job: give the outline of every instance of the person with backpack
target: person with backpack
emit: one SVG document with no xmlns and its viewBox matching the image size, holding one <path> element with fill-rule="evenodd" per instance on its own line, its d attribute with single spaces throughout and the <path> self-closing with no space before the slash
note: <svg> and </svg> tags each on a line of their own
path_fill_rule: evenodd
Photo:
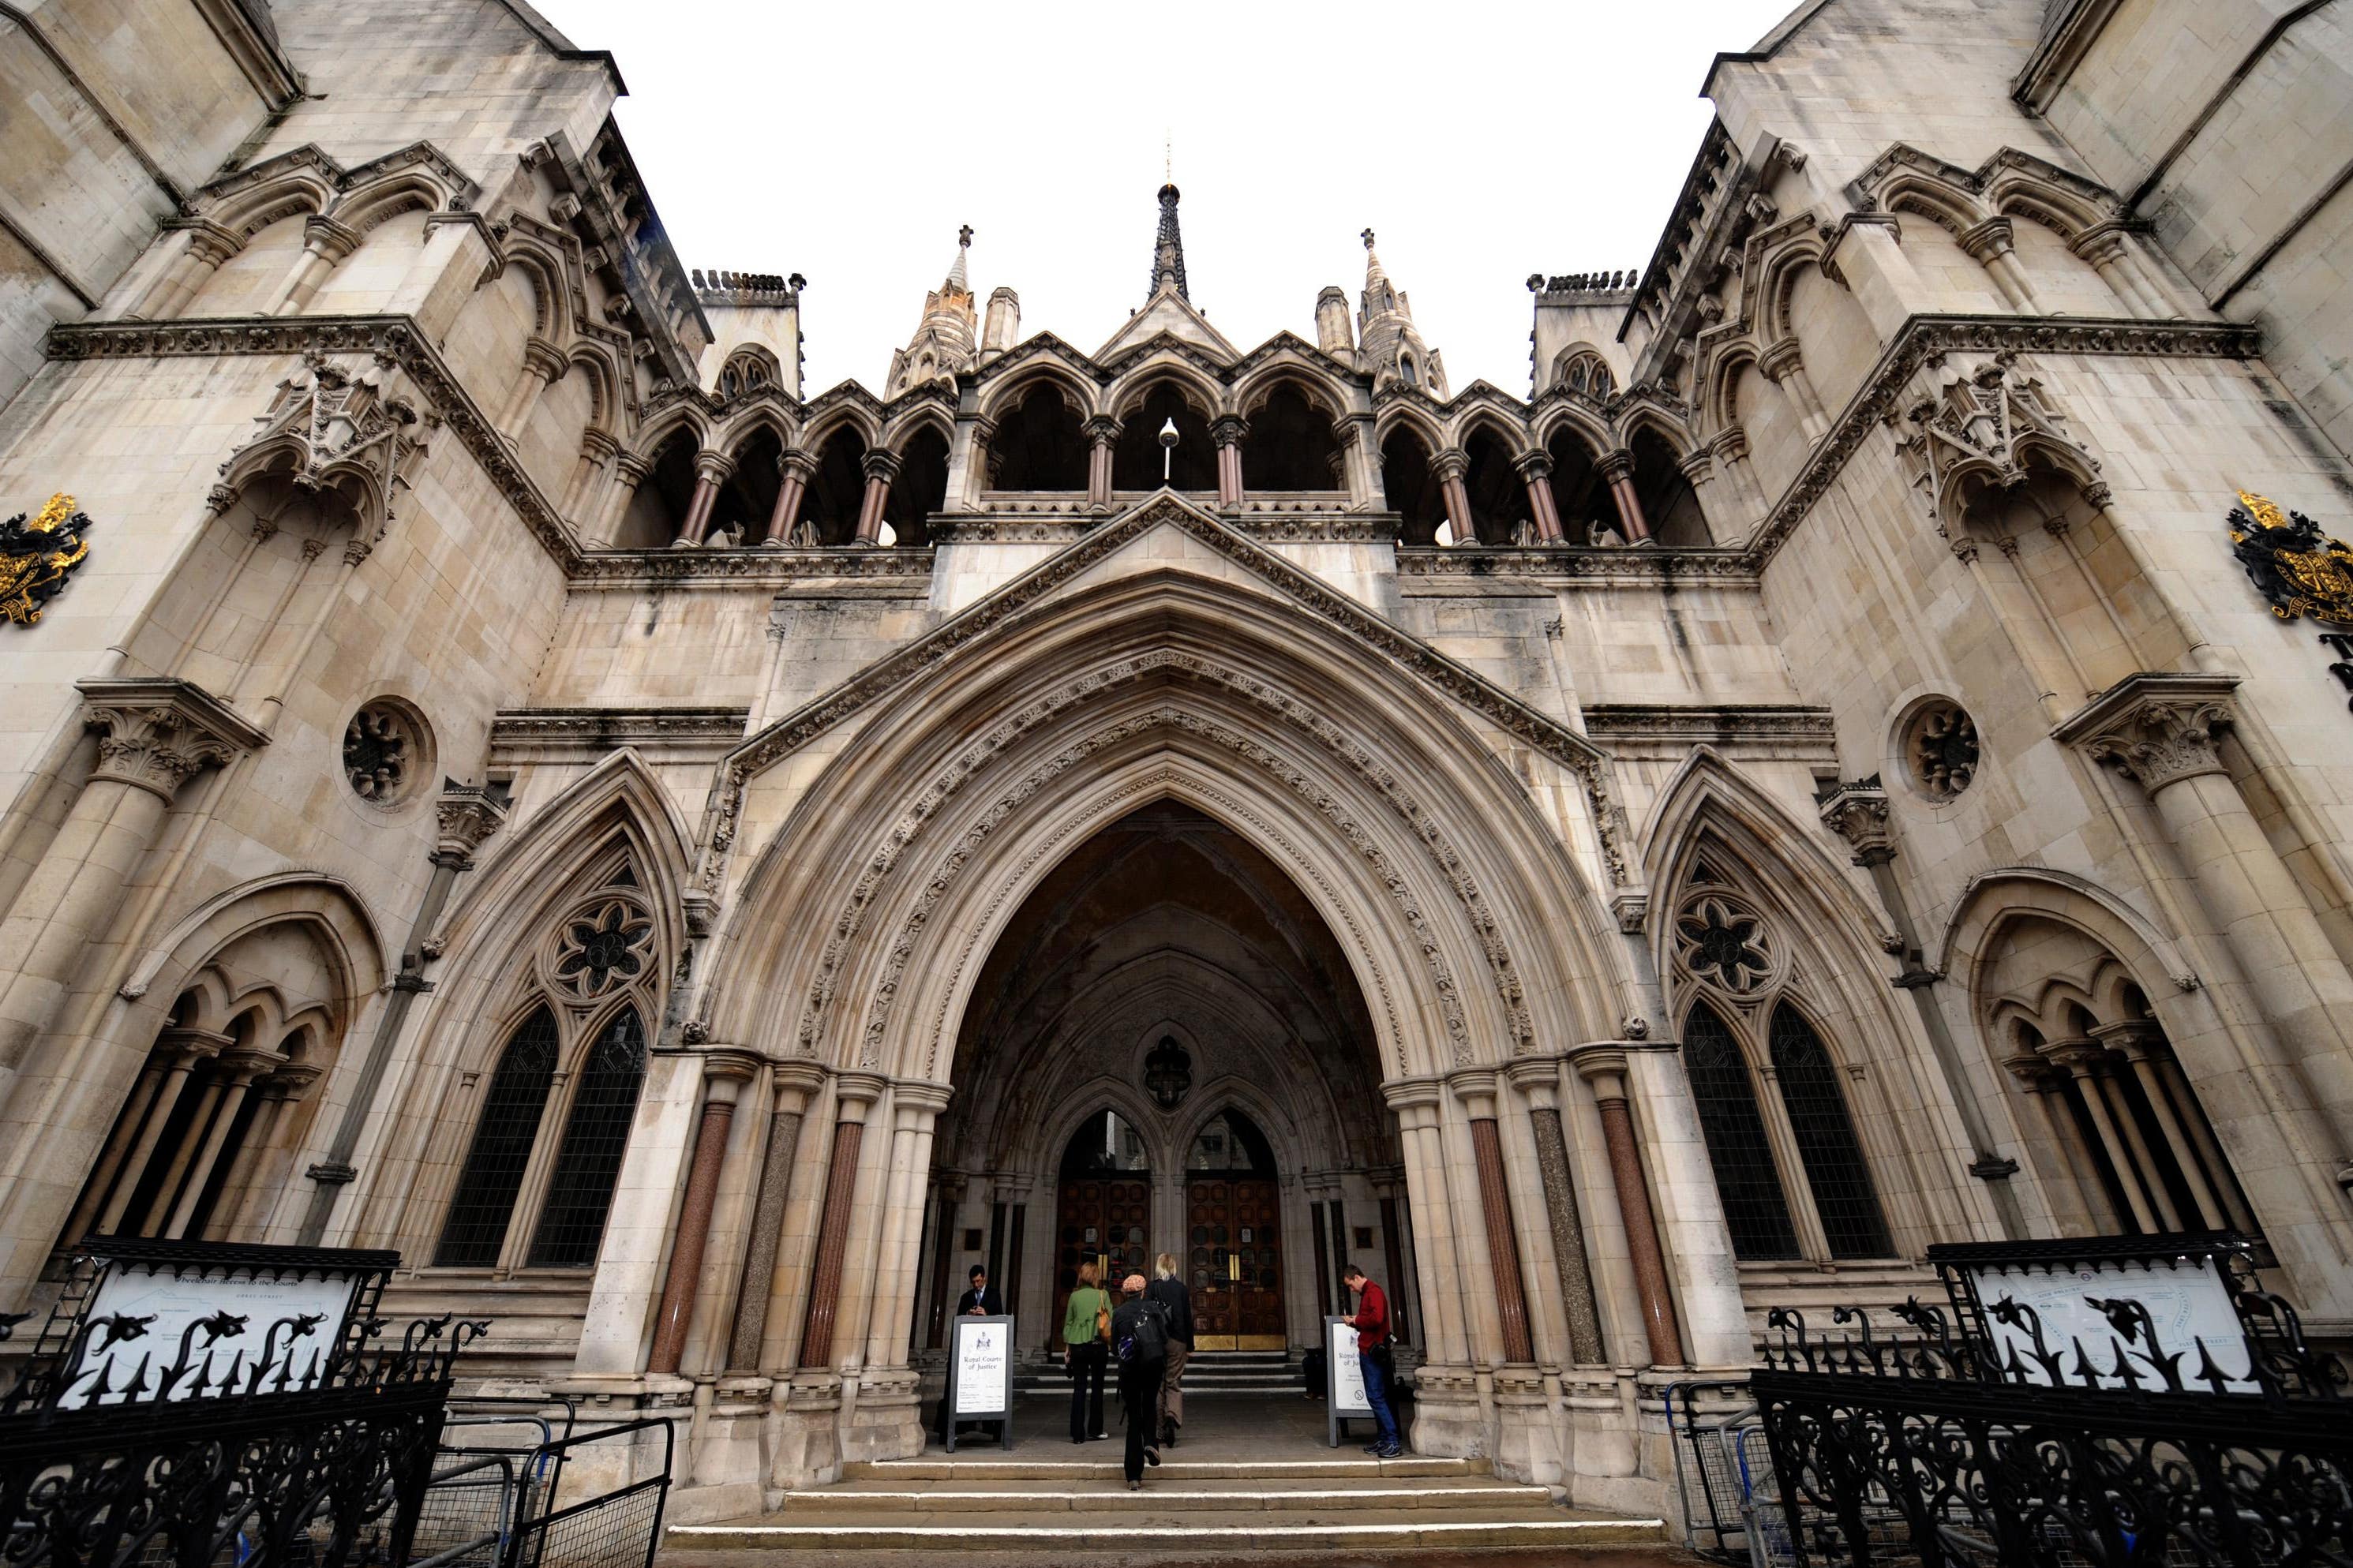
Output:
<svg viewBox="0 0 2353 1568">
<path fill-rule="evenodd" d="M 1174 1254 L 1161 1253 L 1156 1259 L 1155 1279 L 1145 1289 L 1146 1299 L 1161 1305 L 1165 1310 L 1169 1342 L 1158 1409 L 1158 1436 L 1162 1447 L 1174 1447 L 1183 1420 L 1182 1373 L 1190 1351 L 1195 1331 L 1189 1290 L 1179 1275 L 1179 1260 Z"/>
<path fill-rule="evenodd" d="M 1068 1296 L 1062 1335 L 1067 1366 L 1073 1382 L 1071 1415 L 1071 1439 L 1075 1445 L 1107 1436 L 1104 1427 L 1104 1387 L 1110 1300 L 1098 1286 L 1097 1264 L 1090 1260 L 1078 1268 L 1076 1288 Z"/>
<path fill-rule="evenodd" d="M 1140 1274 L 1128 1276 L 1122 1285 L 1123 1300 L 1111 1320 L 1111 1350 L 1118 1367 L 1119 1390 L 1125 1414 L 1124 1472 L 1129 1490 L 1139 1489 L 1144 1466 L 1161 1464 L 1154 1431 L 1160 1391 L 1165 1377 L 1169 1342 L 1166 1310 L 1161 1302 L 1145 1299 L 1145 1281 Z"/>
</svg>

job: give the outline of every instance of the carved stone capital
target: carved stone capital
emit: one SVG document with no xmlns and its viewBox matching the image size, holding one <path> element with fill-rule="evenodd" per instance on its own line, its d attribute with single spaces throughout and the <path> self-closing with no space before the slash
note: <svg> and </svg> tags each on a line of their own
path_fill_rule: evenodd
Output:
<svg viewBox="0 0 2353 1568">
<path fill-rule="evenodd" d="M 1798 340 L 1794 335 L 1780 339 L 1767 347 L 1758 355 L 1757 363 L 1760 374 L 1778 385 L 1793 372 L 1803 372 L 1802 356 Z"/>
<path fill-rule="evenodd" d="M 362 236 L 343 223 L 323 215 L 314 215 L 306 219 L 303 231 L 306 247 L 332 262 L 339 264 L 355 251 L 361 242 Z"/>
<path fill-rule="evenodd" d="M 100 757 L 92 779 L 107 778 L 145 789 L 170 802 L 183 784 L 206 767 L 223 765 L 268 743 L 269 736 L 213 696 L 187 681 L 164 677 L 82 680 L 77 684 L 85 698 L 84 728 L 99 733 Z"/>
<path fill-rule="evenodd" d="M 615 460 L 617 477 L 624 485 L 633 490 L 653 471 L 654 460 L 651 456 L 624 450 L 618 454 Z"/>
<path fill-rule="evenodd" d="M 1715 457 L 1727 463 L 1734 463 L 1745 459 L 1749 454 L 1749 443 L 1744 428 L 1736 424 L 1725 427 L 1715 439 L 1710 448 Z"/>
<path fill-rule="evenodd" d="M 1460 447 L 1449 447 L 1433 455 L 1430 466 L 1442 481 L 1461 479 L 1467 471 L 1469 461 L 1468 454 Z"/>
<path fill-rule="evenodd" d="M 2004 216 L 1987 219 L 1964 231 L 1957 237 L 1959 244 L 1973 259 L 1983 265 L 2010 253 L 2015 246 L 2011 219 Z"/>
<path fill-rule="evenodd" d="M 436 805 L 438 833 L 436 857 L 461 870 L 470 867 L 472 854 L 505 821 L 508 806 L 482 786 L 447 784 Z"/>
<path fill-rule="evenodd" d="M 583 430 L 581 455 L 593 463 L 601 466 L 614 458 L 618 450 L 618 441 L 612 435 L 592 425 Z"/>
<path fill-rule="evenodd" d="M 734 459 L 726 454 L 713 450 L 703 450 L 695 455 L 694 465 L 698 479 L 717 486 L 732 477 L 737 468 Z"/>
<path fill-rule="evenodd" d="M 874 448 L 865 453 L 861 465 L 864 475 L 870 481 L 879 479 L 886 483 L 895 479 L 902 467 L 902 460 L 899 455 L 885 449 Z"/>
<path fill-rule="evenodd" d="M 569 364 L 558 345 L 533 334 L 524 344 L 523 356 L 526 371 L 551 384 L 562 379 Z"/>
<path fill-rule="evenodd" d="M 1092 445 L 1110 446 L 1116 442 L 1124 428 L 1121 422 L 1113 416 L 1100 414 L 1089 417 L 1082 426 L 1082 431 Z"/>
<path fill-rule="evenodd" d="M 1883 864 L 1894 858 L 1887 794 L 1875 779 L 1841 784 L 1820 802 L 1821 822 L 1852 847 L 1855 864 L 1865 866 Z"/>
<path fill-rule="evenodd" d="M 184 221 L 186 253 L 206 268 L 216 268 L 242 250 L 248 243 L 244 236 L 208 219 L 192 218 Z"/>
<path fill-rule="evenodd" d="M 2052 737 L 2126 773 L 2152 795 L 2182 780 L 2226 771 L 2213 744 L 2217 731 L 2228 726 L 2236 676 L 2144 672 L 2119 682 L 2052 730 Z"/>
<path fill-rule="evenodd" d="M 1246 420 L 1236 415 L 1222 415 L 1212 422 L 1209 429 L 1213 442 L 1219 448 L 1237 445 L 1247 437 L 1249 427 Z"/>
<path fill-rule="evenodd" d="M 780 466 L 786 475 L 797 475 L 805 485 L 815 478 L 819 468 L 819 462 L 815 455 L 804 449 L 796 448 L 781 454 Z"/>
<path fill-rule="evenodd" d="M 1624 448 L 1616 448 L 1601 457 L 1595 466 L 1606 481 L 1612 483 L 1630 478 L 1634 470 L 1635 461 L 1631 452 Z"/>
<path fill-rule="evenodd" d="M 1533 482 L 1547 479 L 1552 471 L 1552 461 L 1548 453 L 1541 449 L 1532 449 L 1521 453 L 1514 458 L 1514 466 L 1525 479 Z"/>
</svg>

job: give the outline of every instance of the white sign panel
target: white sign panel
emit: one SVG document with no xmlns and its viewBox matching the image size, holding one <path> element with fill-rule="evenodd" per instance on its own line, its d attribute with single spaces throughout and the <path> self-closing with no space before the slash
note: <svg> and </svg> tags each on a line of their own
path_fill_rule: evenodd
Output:
<svg viewBox="0 0 2353 1568">
<path fill-rule="evenodd" d="M 952 1379 L 954 1388 L 953 1413 L 955 1417 L 1001 1415 L 1009 1412 L 1011 1320 L 1006 1317 L 965 1318 L 955 1320 Z"/>
<path fill-rule="evenodd" d="M 79 1408 L 92 1403 L 117 1403 L 145 1359 L 147 1396 L 180 1359 L 182 1338 L 193 1322 L 223 1312 L 244 1319 L 241 1329 L 212 1342 L 202 1330 L 189 1339 L 192 1372 L 173 1387 L 171 1399 L 196 1396 L 195 1371 L 211 1355 L 206 1391 L 216 1393 L 223 1374 L 235 1367 L 242 1383 L 249 1378 L 267 1350 L 270 1359 L 264 1388 L 274 1386 L 282 1368 L 290 1387 L 317 1374 L 338 1342 L 359 1279 L 353 1275 L 253 1278 L 237 1265 L 193 1272 L 186 1268 L 123 1260 L 110 1268 L 88 1308 L 85 1321 L 117 1315 L 153 1319 L 140 1337 L 98 1348 L 104 1332 L 93 1333 L 58 1403 L 62 1408 Z M 271 1348 L 271 1330 L 283 1320 L 310 1315 L 322 1321 L 299 1340 L 280 1329 Z M 103 1367 L 109 1393 L 93 1399 L 92 1391 Z"/>
<path fill-rule="evenodd" d="M 1372 1414 L 1359 1355 L 1357 1331 L 1345 1319 L 1328 1320 L 1330 1371 L 1330 1394 L 1333 1414 L 1341 1418 L 1369 1417 Z"/>
<path fill-rule="evenodd" d="M 2121 1387 L 2114 1375 L 2121 1337 L 2105 1314 L 2089 1305 L 2088 1299 L 2131 1299 L 2146 1308 L 2155 1331 L 2158 1354 L 2179 1353 L 2179 1376 L 2200 1389 L 2199 1342 L 2201 1338 L 2231 1392 L 2259 1392 L 2256 1382 L 2240 1375 L 2250 1369 L 2251 1351 L 2224 1281 L 2211 1262 L 2158 1258 L 2109 1260 L 2058 1267 L 1999 1264 L 1969 1264 L 1994 1355 L 2008 1367 L 2013 1349 L 2024 1381 L 2048 1385 L 2054 1381 L 2035 1356 L 2034 1338 L 2024 1323 L 2004 1323 L 1993 1310 L 2006 1298 L 2032 1310 L 2041 1324 L 2045 1350 L 2063 1358 L 2060 1381 Z M 2155 1383 L 2158 1375 L 2138 1356 L 2151 1348 L 2137 1342 L 2127 1359 L 2137 1375 Z M 2074 1345 L 2080 1342 L 2096 1373 L 2087 1381 L 2078 1373 Z"/>
</svg>

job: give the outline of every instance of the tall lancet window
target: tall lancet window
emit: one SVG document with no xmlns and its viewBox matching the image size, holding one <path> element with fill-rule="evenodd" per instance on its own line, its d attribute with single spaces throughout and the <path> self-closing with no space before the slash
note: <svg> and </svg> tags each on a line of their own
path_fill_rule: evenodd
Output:
<svg viewBox="0 0 2353 1568">
<path fill-rule="evenodd" d="M 1710 1161 L 1736 1256 L 1743 1260 L 1793 1259 L 1800 1254 L 1746 1062 L 1728 1028 L 1712 1008 L 1703 1002 L 1694 1006 L 1683 1027 L 1683 1054 Z"/>
</svg>

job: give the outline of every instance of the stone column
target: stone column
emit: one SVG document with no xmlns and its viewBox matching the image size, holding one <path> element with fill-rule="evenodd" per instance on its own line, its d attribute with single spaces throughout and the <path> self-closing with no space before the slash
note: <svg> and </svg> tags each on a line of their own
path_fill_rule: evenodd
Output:
<svg viewBox="0 0 2353 1568">
<path fill-rule="evenodd" d="M 1986 269 L 1997 288 L 2012 309 L 2021 313 L 2038 314 L 2042 313 L 2027 279 L 2015 257 L 2012 221 L 2005 216 L 1989 218 L 1966 230 L 1957 237 L 1963 249 Z"/>
<path fill-rule="evenodd" d="M 1113 500 L 1113 459 L 1116 442 L 1122 427 L 1119 421 L 1108 416 L 1096 415 L 1086 420 L 1082 429 L 1090 443 L 1087 500 L 1091 506 L 1108 507 Z"/>
<path fill-rule="evenodd" d="M 2093 1037 L 2128 1064 L 2191 1192 L 2200 1226 L 2210 1229 L 2242 1228 L 2241 1218 L 2223 1202 L 2219 1184 L 2227 1181 L 2227 1165 L 2212 1163 L 2213 1180 L 2209 1180 L 2209 1153 L 2189 1129 L 2202 1121 L 2194 1103 L 2179 1109 L 2162 1064 L 2167 1052 L 2160 1031 L 2147 1019 L 2131 1019 L 2094 1028 Z"/>
<path fill-rule="evenodd" d="M 1445 508 L 1455 543 L 1477 543 L 1475 527 L 1464 481 L 1469 461 L 1467 454 L 1461 448 L 1449 447 L 1434 455 L 1430 465 L 1440 479 Z"/>
<path fill-rule="evenodd" d="M 1436 1123 L 1440 1085 L 1433 1079 L 1403 1079 L 1383 1085 L 1383 1094 L 1398 1118 L 1409 1214 L 1418 1256 L 1423 1266 L 1417 1272 L 1417 1285 L 1427 1285 L 1417 1300 L 1424 1327 L 1424 1348 L 1430 1360 L 1455 1366 L 1464 1365 L 1469 1360 L 1468 1340 L 1462 1319 L 1462 1291 L 1466 1286 L 1457 1264 L 1446 1194 L 1446 1174 Z"/>
<path fill-rule="evenodd" d="M 1765 496 L 1749 458 L 1750 447 L 1744 427 L 1730 425 L 1715 438 L 1708 450 L 1721 467 L 1740 528 L 1745 529 L 1762 518 L 1771 504 L 1771 499 Z"/>
<path fill-rule="evenodd" d="M 2118 1232 L 2121 1223 L 2095 1171 L 2087 1164 L 2079 1130 L 2066 1099 L 2065 1087 L 2070 1076 L 2035 1053 L 2027 1052 L 2003 1059 L 2002 1066 L 2015 1078 L 2037 1110 L 2082 1215 L 2059 1216 L 2063 1224 L 2066 1218 L 2079 1217 L 2088 1222 L 2092 1234 L 2105 1235 Z"/>
<path fill-rule="evenodd" d="M 1470 1126 L 1481 1204 L 1506 1363 L 1531 1363 L 1535 1361 L 1524 1273 L 1511 1207 L 1496 1120 L 1498 1076 L 1493 1069 L 1473 1069 L 1450 1076 L 1449 1086 L 1464 1109 Z"/>
<path fill-rule="evenodd" d="M 131 313 L 152 321 L 177 317 L 224 262 L 245 247 L 245 237 L 220 225 L 201 217 L 178 220 L 185 234 L 180 252 Z"/>
<path fill-rule="evenodd" d="M 2142 785 L 2184 866 L 2188 887 L 2237 965 L 2232 980 L 2252 993 L 2250 1014 L 2265 1020 L 2302 1068 L 2314 1102 L 2327 1123 L 2340 1165 L 2353 1151 L 2353 984 L 2295 881 L 2242 800 L 2215 750 L 2215 733 L 2229 723 L 2235 676 L 2143 673 L 2118 683 L 2052 731 L 2053 737 L 2119 769 Z"/>
<path fill-rule="evenodd" d="M 784 454 L 780 462 L 781 479 L 777 498 L 759 542 L 764 545 L 782 547 L 789 545 L 808 483 L 818 471 L 816 458 L 797 448 Z"/>
<path fill-rule="evenodd" d="M 2137 1228 L 2144 1234 L 2176 1228 L 2171 1223 L 2160 1225 L 2145 1180 L 2146 1162 L 2136 1158 L 2118 1124 L 2116 1110 L 2099 1079 L 2100 1060 L 2105 1052 L 2090 1039 L 2052 1041 L 2043 1053 L 2072 1076 L 2132 1213 Z"/>
<path fill-rule="evenodd" d="M 923 1197 L 928 1184 L 936 1118 L 951 1098 L 951 1086 L 928 1080 L 899 1080 L 892 1087 L 892 1145 L 881 1232 L 869 1288 L 869 1330 L 864 1363 L 869 1371 L 906 1363 L 919 1277 Z"/>
<path fill-rule="evenodd" d="M 834 1362 L 834 1337 L 866 1120 L 885 1082 L 877 1075 L 852 1072 L 838 1078 L 836 1121 L 797 1364 L 804 1369 L 828 1369 Z"/>
<path fill-rule="evenodd" d="M 624 450 L 615 457 L 613 478 L 599 513 L 599 534 L 608 540 L 614 537 L 639 486 L 651 472 L 652 461 L 646 456 Z"/>
<path fill-rule="evenodd" d="M 2092 226 L 2069 243 L 2069 251 L 2089 263 L 2132 314 L 2158 320 L 2173 313 L 2161 299 L 2151 297 L 2127 257 L 2127 244 L 2122 225 L 2112 220 Z"/>
<path fill-rule="evenodd" d="M 545 389 L 562 379 L 569 367 L 559 348 L 536 334 L 528 338 L 524 346 L 524 369 L 497 422 L 498 432 L 510 447 L 516 444 L 531 412 Z"/>
<path fill-rule="evenodd" d="M 583 430 L 580 450 L 563 502 L 563 510 L 583 526 L 602 515 L 604 498 L 600 481 L 618 450 L 617 438 L 592 425 Z"/>
<path fill-rule="evenodd" d="M 1549 481 L 1553 465 L 1548 454 L 1540 449 L 1522 453 L 1514 461 L 1525 485 L 1539 542 L 1549 544 L 1562 542 L 1564 536 L 1563 527 Z"/>
<path fill-rule="evenodd" d="M 963 1172 L 944 1172 L 934 1182 L 935 1211 L 939 1228 L 934 1247 L 924 1342 L 927 1349 L 940 1350 L 944 1342 L 950 1283 L 958 1254 L 955 1243 L 969 1177 Z M 990 1282 L 1003 1299 L 1007 1282 L 992 1278 Z"/>
<path fill-rule="evenodd" d="M 206 1225 L 204 1240 L 260 1239 L 256 1234 L 267 1222 L 278 1193 L 271 1181 L 269 1167 L 281 1152 L 291 1125 L 292 1109 L 325 1069 L 318 1064 L 293 1062 L 280 1067 L 258 1086 L 264 1099 L 224 1185 L 222 1199 Z"/>
<path fill-rule="evenodd" d="M 1341 439 L 1342 449 L 1349 454 L 1355 477 L 1350 487 L 1361 510 L 1386 510 L 1388 507 L 1375 431 L 1375 416 L 1369 411 L 1342 415 L 1335 422 L 1335 433 L 1345 429 L 1349 434 Z"/>
<path fill-rule="evenodd" d="M 116 1233 L 196 1063 L 213 1058 L 235 1043 L 232 1036 L 197 1028 L 174 1027 L 165 1029 L 156 1044 L 162 1069 L 148 1076 L 153 1088 L 143 1107 L 125 1113 L 120 1136 L 122 1149 L 111 1168 L 102 1163 L 90 1180 L 83 1202 L 69 1223 L 65 1234 L 75 1240 L 86 1234 Z"/>
<path fill-rule="evenodd" d="M 298 313 L 305 308 L 330 272 L 357 248 L 362 237 L 340 222 L 322 215 L 312 215 L 304 225 L 305 248 L 286 277 L 266 313 L 279 315 Z"/>
<path fill-rule="evenodd" d="M 179 1195 L 160 1234 L 168 1238 L 183 1238 L 255 1080 L 288 1059 L 276 1052 L 247 1047 L 225 1051 L 220 1058 L 221 1077 L 217 1083 L 218 1096 L 208 1123 L 201 1116 L 189 1126 L 184 1159 L 193 1151 L 179 1187 Z M 158 1196 L 159 1205 L 172 1198 L 170 1183 Z"/>
<path fill-rule="evenodd" d="M 189 682 L 165 678 L 127 678 L 78 682 L 85 700 L 83 726 L 100 736 L 97 764 L 0 928 L 0 1067 L 19 1072 L 4 1119 L 20 1123 L 40 1120 L 25 1102 L 42 1067 L 36 1048 L 69 987 L 90 970 L 130 890 L 136 887 L 147 857 L 182 785 L 206 767 L 222 766 L 267 743 L 268 736 L 224 703 Z"/>
<path fill-rule="evenodd" d="M 862 461 L 865 484 L 853 542 L 860 546 L 874 546 L 878 542 L 890 486 L 901 469 L 902 460 L 898 454 L 879 448 L 867 451 Z"/>
<path fill-rule="evenodd" d="M 1516 1060 L 1504 1069 L 1507 1079 L 1525 1096 L 1532 1124 L 1573 1361 L 1585 1365 L 1605 1364 L 1606 1357 L 1599 1311 L 1559 1110 L 1559 1064 L 1555 1058 Z"/>
<path fill-rule="evenodd" d="M 1886 793 L 1877 783 L 1865 781 L 1841 784 L 1820 802 L 1820 819 L 1852 848 L 1852 864 L 1866 870 L 1904 948 L 1904 971 L 1894 983 L 1910 995 L 1972 1151 L 1968 1173 L 1986 1184 L 2007 1238 L 2025 1239 L 2031 1232 L 2009 1179 L 2018 1170 L 2018 1162 L 1997 1153 L 1993 1135 L 1945 1017 L 1930 992 L 1941 976 L 1923 967 L 1920 943 L 1893 865 L 1896 854 Z"/>
<path fill-rule="evenodd" d="M 1759 372 L 1788 395 L 1799 419 L 1802 432 L 1810 442 L 1819 442 L 1828 430 L 1829 417 L 1805 371 L 1798 340 L 1793 336 L 1781 339 L 1766 349 L 1757 361 Z"/>
<path fill-rule="evenodd" d="M 773 1102 L 728 1358 L 729 1370 L 754 1371 L 763 1365 L 763 1344 L 802 1122 L 808 1099 L 823 1081 L 823 1070 L 816 1062 L 797 1059 L 775 1064 L 771 1068 Z"/>
<path fill-rule="evenodd" d="M 1627 541 L 1630 544 L 1642 542 L 1651 537 L 1633 482 L 1634 460 L 1630 452 L 1621 448 L 1603 456 L 1597 467 L 1608 483 Z"/>
<path fill-rule="evenodd" d="M 1684 1363 L 1663 1254 L 1628 1100 L 1626 1052 L 1613 1041 L 1577 1047 L 1569 1054 L 1569 1061 L 1595 1095 L 1642 1315 L 1651 1365 L 1678 1367 Z"/>
<path fill-rule="evenodd" d="M 696 453 L 694 463 L 697 478 L 688 510 L 673 547 L 691 547 L 701 545 L 706 533 L 720 486 L 735 471 L 734 459 L 720 452 L 706 450 Z"/>
<path fill-rule="evenodd" d="M 657 1311 L 648 1371 L 659 1376 L 678 1373 L 702 1281 L 702 1260 L 735 1109 L 744 1083 L 758 1070 L 759 1058 L 750 1052 L 717 1048 L 705 1053 L 702 1107 L 668 1271 Z"/>
<path fill-rule="evenodd" d="M 1725 504 L 1725 492 L 1715 485 L 1716 465 L 1711 447 L 1701 447 L 1677 461 L 1678 470 L 1691 486 L 1704 520 L 1707 522 L 1711 541 L 1723 539 L 1734 531 L 1731 527 L 1719 525 L 1718 520 Z"/>
<path fill-rule="evenodd" d="M 1248 424 L 1238 416 L 1225 415 L 1213 421 L 1210 433 L 1216 447 L 1219 507 L 1227 509 L 1238 508 L 1243 503 L 1244 494 L 1241 463 L 1241 445 L 1248 434 Z"/>
</svg>

